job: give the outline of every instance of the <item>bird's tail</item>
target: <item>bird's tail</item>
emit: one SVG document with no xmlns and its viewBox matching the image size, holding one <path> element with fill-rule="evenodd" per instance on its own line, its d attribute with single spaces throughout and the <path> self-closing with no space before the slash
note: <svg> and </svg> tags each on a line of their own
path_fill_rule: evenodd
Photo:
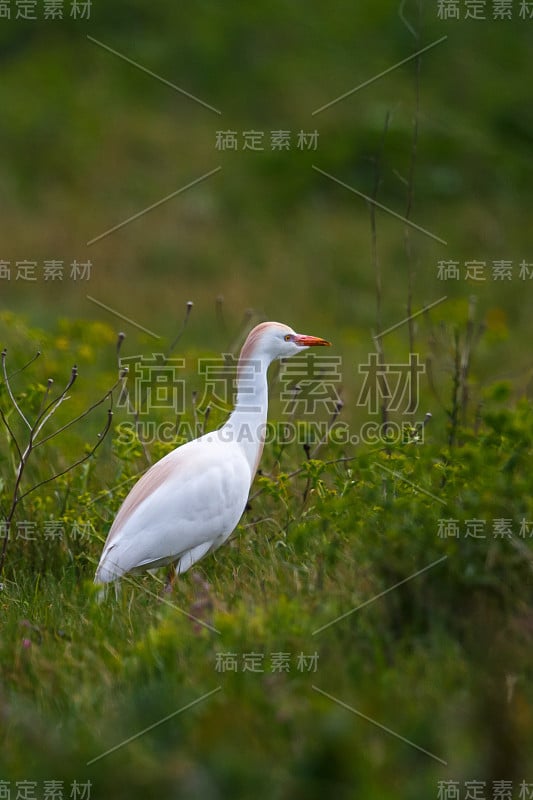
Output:
<svg viewBox="0 0 533 800">
<path fill-rule="evenodd" d="M 94 581 L 95 584 L 107 584 L 118 580 L 124 574 L 124 570 L 109 557 L 108 551 L 104 551 L 102 555 L 95 574 Z"/>
</svg>

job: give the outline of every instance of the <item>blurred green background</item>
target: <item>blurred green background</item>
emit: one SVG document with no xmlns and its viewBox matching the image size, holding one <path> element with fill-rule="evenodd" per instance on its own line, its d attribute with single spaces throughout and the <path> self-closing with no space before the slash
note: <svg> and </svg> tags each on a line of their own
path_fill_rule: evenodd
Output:
<svg viewBox="0 0 533 800">
<path fill-rule="evenodd" d="M 533 261 L 530 250 L 529 161 L 533 112 L 529 96 L 531 26 L 515 12 L 513 20 L 491 20 L 491 4 L 487 4 L 488 21 L 438 20 L 437 3 L 405 4 L 404 16 L 419 33 L 417 39 L 402 21 L 397 3 L 336 3 L 333 10 L 316 3 L 156 3 L 94 2 L 90 20 L 1 21 L 0 34 L 2 65 L 1 187 L 4 260 L 76 259 L 93 263 L 90 282 L 1 282 L 6 305 L 27 311 L 35 322 L 49 324 L 59 315 L 110 319 L 88 303 L 88 293 L 165 335 L 189 298 L 197 305 L 195 340 L 218 349 L 215 301 L 222 294 L 229 319 L 239 319 L 247 307 L 298 326 L 320 326 L 338 342 L 357 333 L 366 337 L 376 318 L 368 210 L 365 201 L 312 170 L 312 163 L 369 196 L 374 192 L 376 161 L 380 159 L 379 201 L 402 215 L 405 211 L 415 109 L 415 61 L 409 62 L 317 115 L 311 112 L 445 35 L 449 37 L 420 58 L 419 136 L 413 187 L 412 220 L 448 242 L 447 247 L 412 231 L 415 298 L 419 307 L 445 294 L 462 299 L 475 290 L 483 311 L 497 305 L 523 339 L 527 332 L 529 283 L 518 280 L 473 282 L 437 280 L 438 260 L 494 260 Z M 384 285 L 383 326 L 404 317 L 407 263 L 402 222 L 378 211 L 378 233 Z M 216 150 L 217 130 L 265 130 L 265 152 Z M 89 247 L 85 243 L 219 166 L 217 174 Z M 89 35 L 222 111 L 214 113 L 91 42 Z M 279 154 L 267 146 L 270 130 L 287 129 L 294 135 L 291 150 Z M 299 130 L 320 132 L 317 151 L 299 151 L 293 142 Z M 386 114 L 390 115 L 388 134 L 382 142 Z"/>
<path fill-rule="evenodd" d="M 90 18 L 73 19 L 66 1 L 63 20 L 44 19 L 44 0 L 37 0 L 35 20 L 17 19 L 13 0 L 10 19 L 0 18 L 0 158 L 2 340 L 20 362 L 43 346 L 49 370 L 67 375 L 73 360 L 80 364 L 80 408 L 113 381 L 115 332 L 126 331 L 124 354 L 163 352 L 182 325 L 187 300 L 195 303 L 176 355 L 217 354 L 235 346 L 247 326 L 269 317 L 332 340 L 343 365 L 343 416 L 355 431 L 368 415 L 356 403 L 361 381 L 356 367 L 374 350 L 372 334 L 405 319 L 411 283 L 411 311 L 448 297 L 414 322 L 415 350 L 434 362 L 433 387 L 423 380 L 421 413 L 432 410 L 432 446 L 416 477 L 422 481 L 440 460 L 448 438 L 446 405 L 453 389 L 454 331 L 464 332 L 470 307 L 483 331 L 469 377 L 471 396 L 464 463 L 446 484 L 447 502 L 471 479 L 475 483 L 461 515 L 527 515 L 530 510 L 530 422 L 533 264 L 531 189 L 533 122 L 531 49 L 533 25 L 513 2 L 511 19 L 494 19 L 494 3 L 485 3 L 485 20 L 466 19 L 466 3 L 459 3 L 460 19 L 439 19 L 440 2 L 342 2 L 199 2 L 93 0 Z M 67 604 L 67 627 L 76 619 L 99 640 L 59 656 L 58 632 L 65 598 L 53 581 L 59 563 L 47 562 L 43 586 L 33 586 L 39 558 L 21 550 L 14 577 L 21 593 L 16 603 L 5 601 L 4 677 L 0 687 L 0 718 L 6 718 L 5 777 L 56 778 L 67 742 L 72 743 L 67 778 L 96 776 L 92 797 L 152 796 L 257 797 L 436 797 L 439 780 L 465 780 L 486 779 L 489 798 L 493 779 L 522 780 L 533 782 L 526 742 L 531 743 L 531 695 L 523 686 L 531 671 L 531 577 L 490 549 L 466 553 L 462 571 L 368 619 L 331 646 L 327 689 L 358 706 L 350 693 L 362 686 L 376 718 L 448 757 L 447 771 L 383 735 L 362 729 L 357 718 L 334 713 L 306 690 L 282 701 L 277 679 L 248 685 L 225 678 L 239 724 L 215 700 L 198 728 L 191 719 L 130 757 L 117 756 L 122 785 L 110 765 L 93 774 L 84 764 L 99 743 L 98 708 L 119 695 L 123 705 L 101 710 L 106 745 L 201 694 L 191 670 L 207 692 L 215 679 L 207 643 L 149 601 L 131 611 L 129 594 L 117 610 L 100 611 L 90 594 L 91 565 L 80 551 L 69 578 L 82 598 Z M 381 506 L 380 484 L 364 462 L 354 480 L 355 498 L 345 503 L 339 475 L 310 529 L 296 523 L 293 559 L 326 557 L 309 584 L 282 556 L 283 537 L 243 554 L 236 545 L 227 565 L 205 566 L 217 597 L 215 608 L 230 646 L 254 649 L 249 637 L 275 650 L 277 630 L 285 630 L 296 651 L 323 605 L 334 613 L 363 600 L 341 590 L 357 584 L 375 593 L 438 556 L 434 510 Z M 34 665 L 24 665 L 18 625 L 27 617 L 53 633 Z M 445 241 L 440 242 L 378 208 L 374 252 L 369 203 L 313 169 L 313 165 L 378 202 Z M 134 457 L 103 446 L 98 489 L 125 477 L 117 463 Z M 504 400 L 482 450 L 474 405 Z M 383 339 L 388 359 L 406 361 L 409 345 L 407 325 Z M 317 114 L 312 112 L 442 38 L 435 46 Z M 264 131 L 264 151 L 243 150 L 242 131 Z M 270 131 L 291 131 L 291 148 L 283 153 L 270 149 Z M 236 131 L 239 149 L 223 151 L 216 146 L 218 131 Z M 295 145 L 300 131 L 318 131 L 317 150 L 302 150 Z M 36 281 L 16 280 L 17 261 L 36 262 Z M 64 280 L 44 280 L 44 261 L 64 262 Z M 208 108 L 109 51 L 106 46 L 213 107 Z M 511 712 L 503 688 L 517 677 L 522 692 Z M 262 598 L 272 604 L 272 619 L 245 616 Z M 485 281 L 465 279 L 466 261 L 485 264 Z M 70 277 L 71 262 L 92 262 L 88 281 Z M 441 261 L 457 261 L 460 279 L 439 279 Z M 161 337 L 156 339 L 88 299 L 88 295 Z M 242 557 L 257 593 L 235 578 Z M 174 193 L 173 197 L 104 237 L 97 237 Z M 493 262 L 511 262 L 510 279 L 493 276 Z M 93 731 L 79 734 L 94 694 Z M 191 578 L 180 601 L 192 604 L 198 590 Z M 234 583 L 245 596 L 242 607 L 226 598 Z M 293 497 L 282 496 L 292 523 L 299 515 Z M 101 537 L 116 507 L 106 507 L 98 529 Z M 381 273 L 381 319 L 377 312 L 376 263 Z M 513 447 L 520 454 L 511 472 L 504 472 Z M 87 503 L 87 474 L 75 490 Z M 59 729 L 44 748 L 47 722 Z M 183 192 L 177 191 L 218 168 L 217 172 Z M 279 497 L 262 512 L 277 515 Z M 26 772 L 24 756 L 31 747 L 36 750 Z M 493 670 L 483 676 L 487 650 Z M 484 575 L 497 564 L 498 580 Z M 508 421 L 521 401 L 520 419 Z M 488 387 L 505 380 L 501 394 Z M 71 670 L 66 681 L 57 659 Z M 354 579 L 353 563 L 364 564 Z"/>
</svg>

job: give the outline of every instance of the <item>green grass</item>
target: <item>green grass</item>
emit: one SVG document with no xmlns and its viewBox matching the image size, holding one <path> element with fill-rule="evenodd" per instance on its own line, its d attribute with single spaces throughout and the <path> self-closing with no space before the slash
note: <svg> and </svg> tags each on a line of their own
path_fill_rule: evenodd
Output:
<svg viewBox="0 0 533 800">
<path fill-rule="evenodd" d="M 459 446 L 448 448 L 444 420 L 427 425 L 425 443 L 353 447 L 327 444 L 308 462 L 301 445 L 268 445 L 249 507 L 230 542 L 178 581 L 171 595 L 162 593 L 161 575 L 131 579 L 101 601 L 91 579 L 109 523 L 127 489 L 123 480 L 144 468 L 140 447 L 119 445 L 117 429 L 89 463 L 29 496 L 17 518 L 31 518 L 38 525 L 35 541 L 10 541 L 0 603 L 2 618 L 1 659 L 2 773 L 3 779 L 93 781 L 93 796 L 199 796 L 318 797 L 329 791 L 348 798 L 359 788 L 373 798 L 436 796 L 438 780 L 526 776 L 532 737 L 530 680 L 532 553 L 530 539 L 518 536 L 521 519 L 531 520 L 532 481 L 527 466 L 533 440 L 533 417 L 526 402 L 509 405 L 508 389 L 499 385 L 488 396 L 475 434 L 468 419 L 458 431 Z M 76 435 L 63 434 L 54 440 L 51 457 L 36 449 L 31 481 L 48 473 L 52 461 L 72 460 L 79 443 Z M 210 692 L 210 696 L 93 763 L 88 762 Z M 67 533 L 59 540 L 43 537 L 44 520 L 57 517 L 58 507 Z M 491 519 L 511 519 L 513 539 L 493 537 Z M 460 537 L 439 538 L 439 520 L 458 520 Z M 484 540 L 464 535 L 471 519 L 487 519 Z M 92 523 L 88 537 L 69 535 L 74 521 Z M 289 654 L 288 671 L 273 671 L 272 660 L 279 653 Z M 4 462 L 4 505 L 12 489 L 13 475 Z M 307 672 L 297 658 L 316 654 L 316 671 Z M 259 671 L 243 670 L 243 662 L 260 653 Z M 237 672 L 219 668 L 228 653 L 237 660 Z M 20 403 L 39 405 L 37 396 L 20 392 Z M 70 330 L 70 348 L 80 345 Z M 391 729 L 403 740 L 368 720 Z"/>
<path fill-rule="evenodd" d="M 91 798 L 174 797 L 437 799 L 439 780 L 474 781 L 510 780 L 531 782 L 533 555 L 530 281 L 518 278 L 518 263 L 531 261 L 529 160 L 531 151 L 530 26 L 516 15 L 513 21 L 439 21 L 436 3 L 402 5 L 408 23 L 420 30 L 420 45 L 448 37 L 420 60 L 419 135 L 414 174 L 412 220 L 447 241 L 446 246 L 411 229 L 409 256 L 402 222 L 377 211 L 377 253 L 373 254 L 366 201 L 311 169 L 314 165 L 370 196 L 380 170 L 379 203 L 404 214 L 416 107 L 413 60 L 315 116 L 312 111 L 412 54 L 418 45 L 392 3 L 312 3 L 196 3 L 96 2 L 90 24 L 2 21 L 1 261 L 61 259 L 93 262 L 90 281 L 1 280 L 0 347 L 6 347 L 10 375 L 41 350 L 43 355 L 11 381 L 21 408 L 34 420 L 49 377 L 58 393 L 77 364 L 79 377 L 48 427 L 53 431 L 100 399 L 116 381 L 116 333 L 124 328 L 123 357 L 165 352 L 180 330 L 188 299 L 195 303 L 174 355 L 185 360 L 181 374 L 186 383 L 184 422 L 199 433 L 205 421 L 198 359 L 236 350 L 247 326 L 268 317 L 332 340 L 331 355 L 340 356 L 341 423 L 353 436 L 380 419 L 359 399 L 369 354 L 376 351 L 376 255 L 382 272 L 381 330 L 406 318 L 408 274 L 412 277 L 414 311 L 448 297 L 415 320 L 413 348 L 426 368 L 415 417 L 391 413 L 392 422 L 418 422 L 430 411 L 424 442 L 325 443 L 310 459 L 302 446 L 276 440 L 266 447 L 249 507 L 230 542 L 175 583 L 173 595 L 161 594 L 164 575 L 137 577 L 100 603 L 91 579 L 112 519 L 137 475 L 181 440 L 143 444 L 125 431 L 132 419 L 115 394 L 113 426 L 93 458 L 26 497 L 14 517 L 13 535 L 29 520 L 35 538 L 10 540 L 0 594 L 0 781 L 38 780 L 37 798 L 43 797 L 45 780 L 93 781 Z M 47 479 L 90 452 L 106 422 L 107 403 L 31 454 L 22 488 Z M 317 152 L 217 152 L 216 130 L 315 129 L 321 133 Z M 8 514 L 18 457 L 4 425 L 0 433 L 0 511 Z M 224 111 L 217 116 L 92 43 L 87 33 Z M 86 242 L 219 165 L 222 171 L 89 247 Z M 383 337 L 385 363 L 405 363 L 410 352 L 406 325 Z M 271 423 L 284 423 L 282 374 L 271 368 Z M 27 435 L 1 383 L 0 404 L 19 439 Z M 513 260 L 514 279 L 500 282 L 489 277 L 493 260 Z M 486 261 L 488 279 L 482 283 L 463 278 L 467 260 Z M 439 281 L 438 261 L 458 260 L 461 280 Z M 87 294 L 159 335 L 157 340 L 88 300 Z M 243 659 L 254 652 L 263 655 L 263 672 L 242 671 Z M 90 765 L 91 760 L 173 713 L 171 718 Z M 316 673 L 298 670 L 298 656 L 317 652 Z M 236 654 L 238 672 L 216 671 L 223 654 Z M 172 412 L 148 408 L 150 423 L 175 422 Z M 271 659 L 289 652 L 290 671 L 272 672 Z M 213 428 L 225 418 L 223 408 L 213 408 L 206 423 Z M 458 526 L 458 538 L 438 536 L 443 524 Z M 473 520 L 484 521 L 483 539 L 471 536 Z M 44 535 L 51 523 L 61 526 L 60 538 Z M 311 418 L 326 423 L 332 415 L 322 409 Z"/>
</svg>

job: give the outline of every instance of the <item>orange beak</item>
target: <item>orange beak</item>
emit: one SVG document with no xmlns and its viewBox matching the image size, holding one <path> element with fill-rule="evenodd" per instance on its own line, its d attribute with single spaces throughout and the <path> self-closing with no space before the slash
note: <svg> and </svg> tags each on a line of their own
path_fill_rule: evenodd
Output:
<svg viewBox="0 0 533 800">
<path fill-rule="evenodd" d="M 307 347 L 312 346 L 331 346 L 330 342 L 322 338 L 310 335 L 295 334 L 294 341 L 298 345 Z"/>
</svg>

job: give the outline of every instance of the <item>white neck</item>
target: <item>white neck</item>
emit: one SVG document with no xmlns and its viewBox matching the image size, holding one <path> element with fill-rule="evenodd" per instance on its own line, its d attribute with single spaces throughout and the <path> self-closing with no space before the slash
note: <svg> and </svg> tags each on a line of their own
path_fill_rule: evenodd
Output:
<svg viewBox="0 0 533 800">
<path fill-rule="evenodd" d="M 268 409 L 268 396 L 267 371 L 271 359 L 263 355 L 255 356 L 244 365 L 239 367 L 237 381 L 237 398 L 234 410 L 220 432 L 225 441 L 236 441 L 241 447 L 250 466 L 252 481 L 258 466 L 263 448 Z"/>
</svg>

